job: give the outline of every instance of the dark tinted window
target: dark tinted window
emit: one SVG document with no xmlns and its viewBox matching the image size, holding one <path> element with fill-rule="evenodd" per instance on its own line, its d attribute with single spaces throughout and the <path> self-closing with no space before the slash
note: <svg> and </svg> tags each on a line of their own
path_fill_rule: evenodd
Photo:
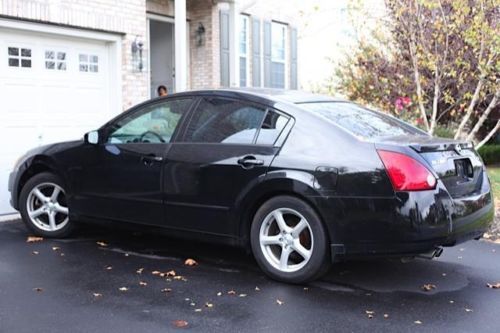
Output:
<svg viewBox="0 0 500 333">
<path fill-rule="evenodd" d="M 426 133 L 404 122 L 384 114 L 367 109 L 352 103 L 344 102 L 317 102 L 313 103 L 305 103 L 299 104 L 305 108 L 321 115 L 360 138 L 368 139 L 387 136 L 410 135 L 427 135 Z"/>
<path fill-rule="evenodd" d="M 265 114 L 265 110 L 260 108 L 243 103 L 238 101 L 220 98 L 203 98 L 196 110 L 188 126 L 185 141 L 192 142 L 208 142 L 248 144 L 253 143 L 258 129 L 261 125 Z"/>
<path fill-rule="evenodd" d="M 281 132 L 288 122 L 289 118 L 276 112 L 269 110 L 265 118 L 261 128 L 259 132 L 257 140 L 257 144 L 267 144 L 271 145 L 275 143 Z"/>
</svg>

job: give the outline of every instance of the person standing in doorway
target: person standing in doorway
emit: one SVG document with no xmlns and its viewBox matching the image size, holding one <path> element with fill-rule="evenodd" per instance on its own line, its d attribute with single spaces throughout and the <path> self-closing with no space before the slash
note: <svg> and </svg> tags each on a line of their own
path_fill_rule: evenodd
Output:
<svg viewBox="0 0 500 333">
<path fill-rule="evenodd" d="M 166 87 L 167 86 L 161 85 L 159 87 L 158 85 L 157 92 L 159 97 L 164 97 L 168 95 L 168 91 Z"/>
</svg>

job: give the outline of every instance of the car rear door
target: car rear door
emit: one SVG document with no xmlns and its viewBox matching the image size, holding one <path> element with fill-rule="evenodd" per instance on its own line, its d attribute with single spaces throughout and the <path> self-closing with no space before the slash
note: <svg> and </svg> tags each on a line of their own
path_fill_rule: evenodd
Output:
<svg viewBox="0 0 500 333">
<path fill-rule="evenodd" d="M 219 97 L 202 97 L 193 112 L 180 140 L 172 144 L 168 152 L 164 167 L 165 208 L 167 224 L 173 228 L 204 232 L 223 235 L 230 235 L 235 233 L 237 229 L 236 221 L 230 221 L 230 215 L 240 194 L 257 183 L 264 177 L 273 158 L 279 149 L 275 143 L 289 119 L 288 117 L 265 107 L 238 100 Z"/>
</svg>

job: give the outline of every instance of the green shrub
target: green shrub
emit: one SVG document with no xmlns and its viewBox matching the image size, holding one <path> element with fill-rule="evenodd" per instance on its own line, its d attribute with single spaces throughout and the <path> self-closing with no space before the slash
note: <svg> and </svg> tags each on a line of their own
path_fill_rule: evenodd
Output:
<svg viewBox="0 0 500 333">
<path fill-rule="evenodd" d="M 449 127 L 443 126 L 437 126 L 434 132 L 434 136 L 445 138 L 453 138 L 455 133 L 454 130 Z"/>
<path fill-rule="evenodd" d="M 492 144 L 490 145 L 485 145 L 481 147 L 478 151 L 482 158 L 485 164 L 496 164 L 500 163 L 500 144 Z"/>
</svg>

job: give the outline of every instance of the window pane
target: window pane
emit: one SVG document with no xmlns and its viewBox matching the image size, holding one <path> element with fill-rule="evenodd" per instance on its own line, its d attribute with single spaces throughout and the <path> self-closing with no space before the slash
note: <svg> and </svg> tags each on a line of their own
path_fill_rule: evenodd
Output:
<svg viewBox="0 0 500 333">
<path fill-rule="evenodd" d="M 257 140 L 257 144 L 267 144 L 271 145 L 274 144 L 289 120 L 288 118 L 273 111 L 269 111 L 266 116 L 263 123 L 261 128 Z"/>
<path fill-rule="evenodd" d="M 82 62 L 87 62 L 88 60 L 88 56 L 85 54 L 79 54 L 79 61 Z"/>
<path fill-rule="evenodd" d="M 9 58 L 8 61 L 10 67 L 19 67 L 19 59 L 13 58 Z"/>
<path fill-rule="evenodd" d="M 97 73 L 98 71 L 98 65 L 89 65 L 90 72 L 92 72 Z"/>
<path fill-rule="evenodd" d="M 272 62 L 271 65 L 271 87 L 274 88 L 285 88 L 285 67 L 284 63 L 278 62 Z"/>
<path fill-rule="evenodd" d="M 45 64 L 45 68 L 48 69 L 55 69 L 55 62 L 53 61 L 46 61 Z"/>
<path fill-rule="evenodd" d="M 21 50 L 21 56 L 26 57 L 31 57 L 31 49 L 27 49 L 23 48 Z"/>
<path fill-rule="evenodd" d="M 98 63 L 98 56 L 96 55 L 91 55 L 89 58 L 89 62 L 94 63 Z"/>
<path fill-rule="evenodd" d="M 88 65 L 84 64 L 80 64 L 79 67 L 80 72 L 88 72 Z"/>
<path fill-rule="evenodd" d="M 245 16 L 241 16 L 240 25 L 240 54 L 247 54 L 247 30 L 248 32 L 247 23 L 248 21 L 246 17 Z"/>
<path fill-rule="evenodd" d="M 246 65 L 247 67 L 247 58 L 245 57 L 240 57 L 240 87 L 246 87 L 247 85 L 247 77 L 246 79 L 247 70 Z"/>
<path fill-rule="evenodd" d="M 271 56 L 273 60 L 278 61 L 285 61 L 285 37 L 286 27 L 282 24 L 276 23 L 272 23 L 272 34 L 271 38 L 272 40 L 272 45 Z"/>
<path fill-rule="evenodd" d="M 65 60 L 66 56 L 66 53 L 64 52 L 58 52 L 57 55 L 57 59 L 60 60 Z"/>
<path fill-rule="evenodd" d="M 394 136 L 410 134 L 411 135 L 427 135 L 426 133 L 408 124 L 394 118 L 362 107 L 352 103 L 342 102 L 319 102 L 317 103 L 304 103 L 299 105 L 305 108 L 319 114 L 355 135 L 359 137 L 367 139 L 388 136 Z"/>
<path fill-rule="evenodd" d="M 8 47 L 8 55 L 13 56 L 18 56 L 19 54 L 19 48 L 12 47 Z"/>
<path fill-rule="evenodd" d="M 191 142 L 211 142 L 228 143 L 249 144 L 253 143 L 255 135 L 262 122 L 265 112 L 264 110 L 236 101 L 218 98 L 205 98 L 200 103 L 193 118 L 189 124 L 186 136 L 186 141 Z"/>
<path fill-rule="evenodd" d="M 138 112 L 136 112 L 132 115 L 121 120 L 115 125 L 115 129 L 109 137 L 107 142 L 116 144 L 123 143 L 169 143 L 178 125 L 183 113 L 187 110 L 192 101 L 191 99 L 178 99 L 176 100 L 168 101 L 149 106 Z"/>
<path fill-rule="evenodd" d="M 45 59 L 54 59 L 54 53 L 55 55 L 54 51 L 45 51 Z"/>
<path fill-rule="evenodd" d="M 27 59 L 22 59 L 21 62 L 21 67 L 30 68 L 31 66 L 31 60 Z"/>
<path fill-rule="evenodd" d="M 57 65 L 58 70 L 66 70 L 66 63 L 64 62 L 58 62 Z"/>
</svg>

